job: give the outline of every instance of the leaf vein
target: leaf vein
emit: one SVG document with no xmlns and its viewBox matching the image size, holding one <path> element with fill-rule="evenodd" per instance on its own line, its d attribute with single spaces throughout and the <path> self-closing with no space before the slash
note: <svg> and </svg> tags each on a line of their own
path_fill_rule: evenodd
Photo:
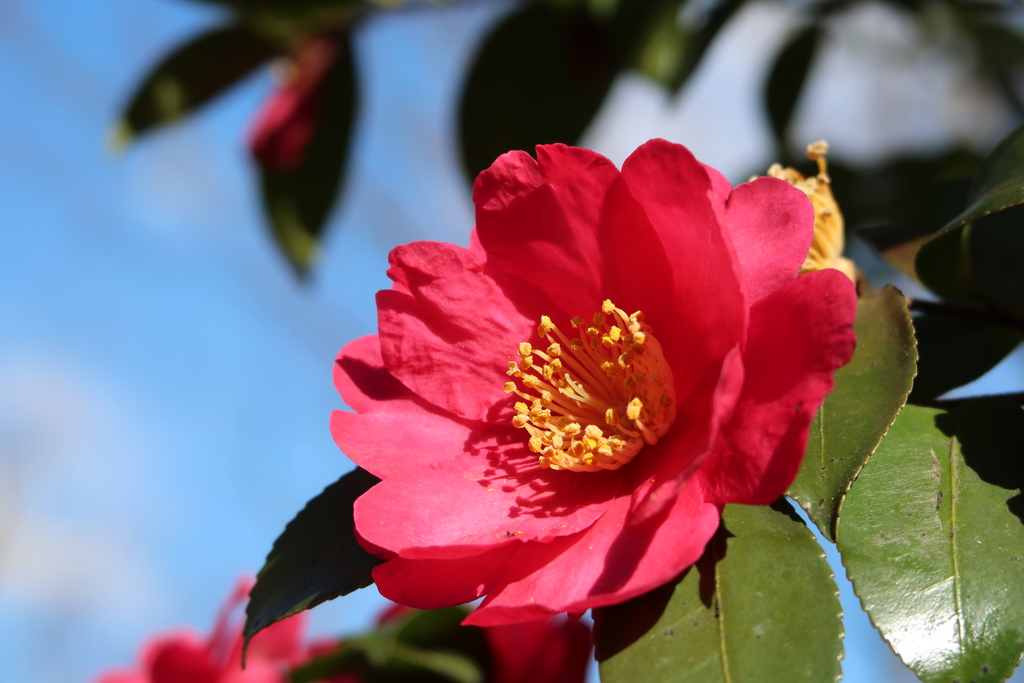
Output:
<svg viewBox="0 0 1024 683">
<path fill-rule="evenodd" d="M 957 532 L 957 510 L 959 502 L 957 491 L 957 460 L 955 454 L 958 441 L 955 435 L 949 439 L 950 487 L 951 530 L 949 536 L 950 540 L 953 575 L 954 598 L 957 624 L 957 633 L 959 644 L 959 654 L 962 662 L 965 645 L 965 630 L 962 597 L 962 588 L 960 579 Z"/>
</svg>

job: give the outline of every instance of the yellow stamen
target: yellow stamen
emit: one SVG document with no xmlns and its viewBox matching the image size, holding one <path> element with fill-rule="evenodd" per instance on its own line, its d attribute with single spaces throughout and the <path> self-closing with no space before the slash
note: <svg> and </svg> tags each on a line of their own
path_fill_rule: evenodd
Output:
<svg viewBox="0 0 1024 683">
<path fill-rule="evenodd" d="M 606 299 L 588 326 L 580 316 L 570 320 L 578 335 L 570 339 L 544 315 L 537 330 L 544 343 L 539 347 L 525 341 L 519 345 L 520 362 L 510 361 L 508 374 L 522 383 L 506 382 L 505 391 L 524 399 L 515 404 L 514 426 L 528 430 L 530 451 L 538 454 L 539 466 L 558 470 L 585 471 L 616 470 L 631 461 L 645 444 L 654 445 L 667 431 L 676 417 L 676 399 L 671 372 L 660 345 L 639 311 L 630 316 Z"/>
<path fill-rule="evenodd" d="M 814 235 L 809 252 L 799 272 L 803 273 L 830 268 L 838 269 L 855 282 L 856 278 L 854 262 L 841 256 L 844 248 L 844 220 L 831 190 L 831 180 L 828 174 L 826 158 L 828 144 L 822 140 L 808 146 L 807 155 L 810 160 L 817 162 L 818 175 L 808 179 L 792 167 L 783 168 L 780 164 L 774 164 L 768 169 L 767 176 L 783 179 L 804 192 L 810 199 L 815 212 Z"/>
</svg>

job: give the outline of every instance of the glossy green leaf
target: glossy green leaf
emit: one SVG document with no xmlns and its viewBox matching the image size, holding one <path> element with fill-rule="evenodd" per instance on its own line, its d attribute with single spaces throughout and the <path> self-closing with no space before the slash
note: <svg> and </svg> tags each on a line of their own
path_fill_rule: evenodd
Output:
<svg viewBox="0 0 1024 683">
<path fill-rule="evenodd" d="M 947 224 L 939 234 L 946 232 L 987 215 L 1024 203 L 1024 124 L 1001 142 L 983 162 L 975 178 L 970 194 L 969 205 L 965 210 Z"/>
<path fill-rule="evenodd" d="M 310 501 L 286 527 L 276 541 L 257 577 L 246 612 L 246 621 L 243 632 L 247 643 L 257 632 L 281 619 L 372 584 L 371 570 L 383 561 L 365 551 L 359 544 L 354 533 L 353 504 L 357 498 L 380 480 L 360 468 L 343 476 Z"/>
<path fill-rule="evenodd" d="M 723 526 L 709 544 L 702 559 L 675 582 L 620 605 L 594 610 L 595 640 L 602 681 L 609 683 L 642 681 L 649 683 L 696 681 L 703 683 L 776 683 L 780 681 L 837 681 L 841 675 L 843 627 L 837 589 L 820 545 L 785 499 L 770 507 L 733 505 L 726 507 Z"/>
<path fill-rule="evenodd" d="M 786 133 L 802 92 L 804 84 L 817 51 L 820 29 L 812 24 L 796 33 L 782 49 L 777 56 L 766 83 L 765 92 L 765 103 L 772 129 L 781 149 L 786 147 Z"/>
<path fill-rule="evenodd" d="M 915 264 L 920 280 L 935 292 L 943 296 L 1018 316 L 1017 324 L 1024 327 L 1024 206 L 1015 206 L 955 228 L 933 238 L 922 246 L 915 260 Z"/>
<path fill-rule="evenodd" d="M 1016 667 L 1024 650 L 1024 508 L 1020 490 L 1024 480 L 1024 414 L 1017 405 L 996 400 L 977 400 L 963 403 L 955 412 L 907 405 L 848 493 L 840 515 L 838 547 L 855 590 L 873 622 L 895 652 L 927 683 L 1004 681 Z"/>
<path fill-rule="evenodd" d="M 281 47 L 244 26 L 237 25 L 218 28 L 203 34 L 180 47 L 158 64 L 137 89 L 131 98 L 116 131 L 116 143 L 123 146 L 140 134 L 180 119 L 225 90 L 257 67 L 277 54 Z"/>
<path fill-rule="evenodd" d="M 835 386 L 811 423 L 806 456 L 796 479 L 788 493 L 798 501 L 826 537 L 834 541 L 837 513 L 850 483 L 879 443 L 905 403 L 915 375 L 917 354 L 915 348 L 914 332 L 905 298 L 898 290 L 890 285 L 878 294 L 864 296 L 859 301 L 855 326 L 857 345 L 852 360 L 835 374 Z"/>
<path fill-rule="evenodd" d="M 621 64 L 613 48 L 608 25 L 595 21 L 585 6 L 544 3 L 527 3 L 507 16 L 486 38 L 472 65 L 462 93 L 459 120 L 460 141 L 465 170 L 471 179 L 508 150 L 532 150 L 536 144 L 560 142 L 575 143 L 599 109 Z"/>
<path fill-rule="evenodd" d="M 306 149 L 305 157 L 298 167 L 283 172 L 261 167 L 260 174 L 263 200 L 274 240 L 289 263 L 300 277 L 307 273 L 318 254 L 320 238 L 343 181 L 358 97 L 353 53 L 348 36 L 338 36 L 338 54 L 322 84 L 323 103 L 314 133 Z"/>
<path fill-rule="evenodd" d="M 399 683 L 412 680 L 424 683 L 478 683 L 484 680 L 483 672 L 489 660 L 483 629 L 460 625 L 469 612 L 463 606 L 427 611 L 412 610 L 407 614 L 381 624 L 368 634 L 347 638 L 332 651 L 322 654 L 291 673 L 291 683 L 311 683 L 347 673 L 366 683 Z"/>
<path fill-rule="evenodd" d="M 994 322 L 937 313 L 929 313 L 916 317 L 914 321 L 920 357 L 919 370 L 911 400 L 933 399 L 948 391 L 977 379 L 993 368 L 1016 348 L 1024 339 L 1024 330 L 1003 326 Z"/>
</svg>

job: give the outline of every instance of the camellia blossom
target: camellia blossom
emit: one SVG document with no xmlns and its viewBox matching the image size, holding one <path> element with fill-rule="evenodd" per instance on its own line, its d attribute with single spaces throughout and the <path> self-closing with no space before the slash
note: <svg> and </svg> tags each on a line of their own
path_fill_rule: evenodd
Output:
<svg viewBox="0 0 1024 683">
<path fill-rule="evenodd" d="M 353 412 L 335 411 L 330 426 L 336 442 L 353 461 L 383 480 L 355 501 L 355 528 L 363 546 L 386 560 L 373 571 L 379 592 L 398 602 L 426 609 L 484 599 L 466 622 L 490 627 L 618 603 L 664 584 L 695 562 L 716 530 L 725 503 L 770 504 L 787 490 L 803 458 L 810 420 L 853 350 L 856 294 L 850 279 L 831 268 L 798 275 L 813 239 L 814 211 L 807 195 L 779 178 L 760 178 L 735 188 L 680 146 L 656 139 L 636 150 L 619 169 L 593 151 L 560 145 L 538 146 L 536 160 L 522 151 L 505 154 L 477 178 L 474 188 L 477 224 L 468 247 L 419 241 L 398 247 L 390 254 L 392 288 L 377 295 L 379 334 L 354 341 L 342 350 L 335 365 L 335 384 Z"/>
</svg>

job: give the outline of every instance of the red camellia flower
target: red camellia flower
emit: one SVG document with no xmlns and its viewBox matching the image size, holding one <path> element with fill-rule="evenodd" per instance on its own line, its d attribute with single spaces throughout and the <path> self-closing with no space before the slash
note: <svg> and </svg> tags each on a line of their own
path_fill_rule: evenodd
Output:
<svg viewBox="0 0 1024 683">
<path fill-rule="evenodd" d="M 403 245 L 390 254 L 392 289 L 378 293 L 379 333 L 344 347 L 335 365 L 335 383 L 352 412 L 334 412 L 330 428 L 338 444 L 356 463 L 383 480 L 355 502 L 355 526 L 363 546 L 387 560 L 373 571 L 380 592 L 393 600 L 425 609 L 486 598 L 466 622 L 479 625 L 508 624 L 620 602 L 666 583 L 697 560 L 717 526 L 725 503 L 769 504 L 785 492 L 802 460 L 810 420 L 853 350 L 856 293 L 848 277 L 832 269 L 798 275 L 813 237 L 814 212 L 806 195 L 778 178 L 763 178 L 735 187 L 680 146 L 654 139 L 634 152 L 619 169 L 595 152 L 559 145 L 537 147 L 537 160 L 520 151 L 504 155 L 478 177 L 474 189 L 477 223 L 469 249 L 431 241 Z"/>
<path fill-rule="evenodd" d="M 253 581 L 248 579 L 240 581 L 218 615 L 212 634 L 207 639 L 191 630 L 180 630 L 157 636 L 144 645 L 139 666 L 132 670 L 113 671 L 100 676 L 95 683 L 285 683 L 288 669 L 307 658 L 309 653 L 303 641 L 305 629 L 305 615 L 300 614 L 276 623 L 257 634 L 249 644 L 245 670 L 240 667 L 243 639 L 241 622 L 232 617 L 248 597 Z"/>
</svg>

